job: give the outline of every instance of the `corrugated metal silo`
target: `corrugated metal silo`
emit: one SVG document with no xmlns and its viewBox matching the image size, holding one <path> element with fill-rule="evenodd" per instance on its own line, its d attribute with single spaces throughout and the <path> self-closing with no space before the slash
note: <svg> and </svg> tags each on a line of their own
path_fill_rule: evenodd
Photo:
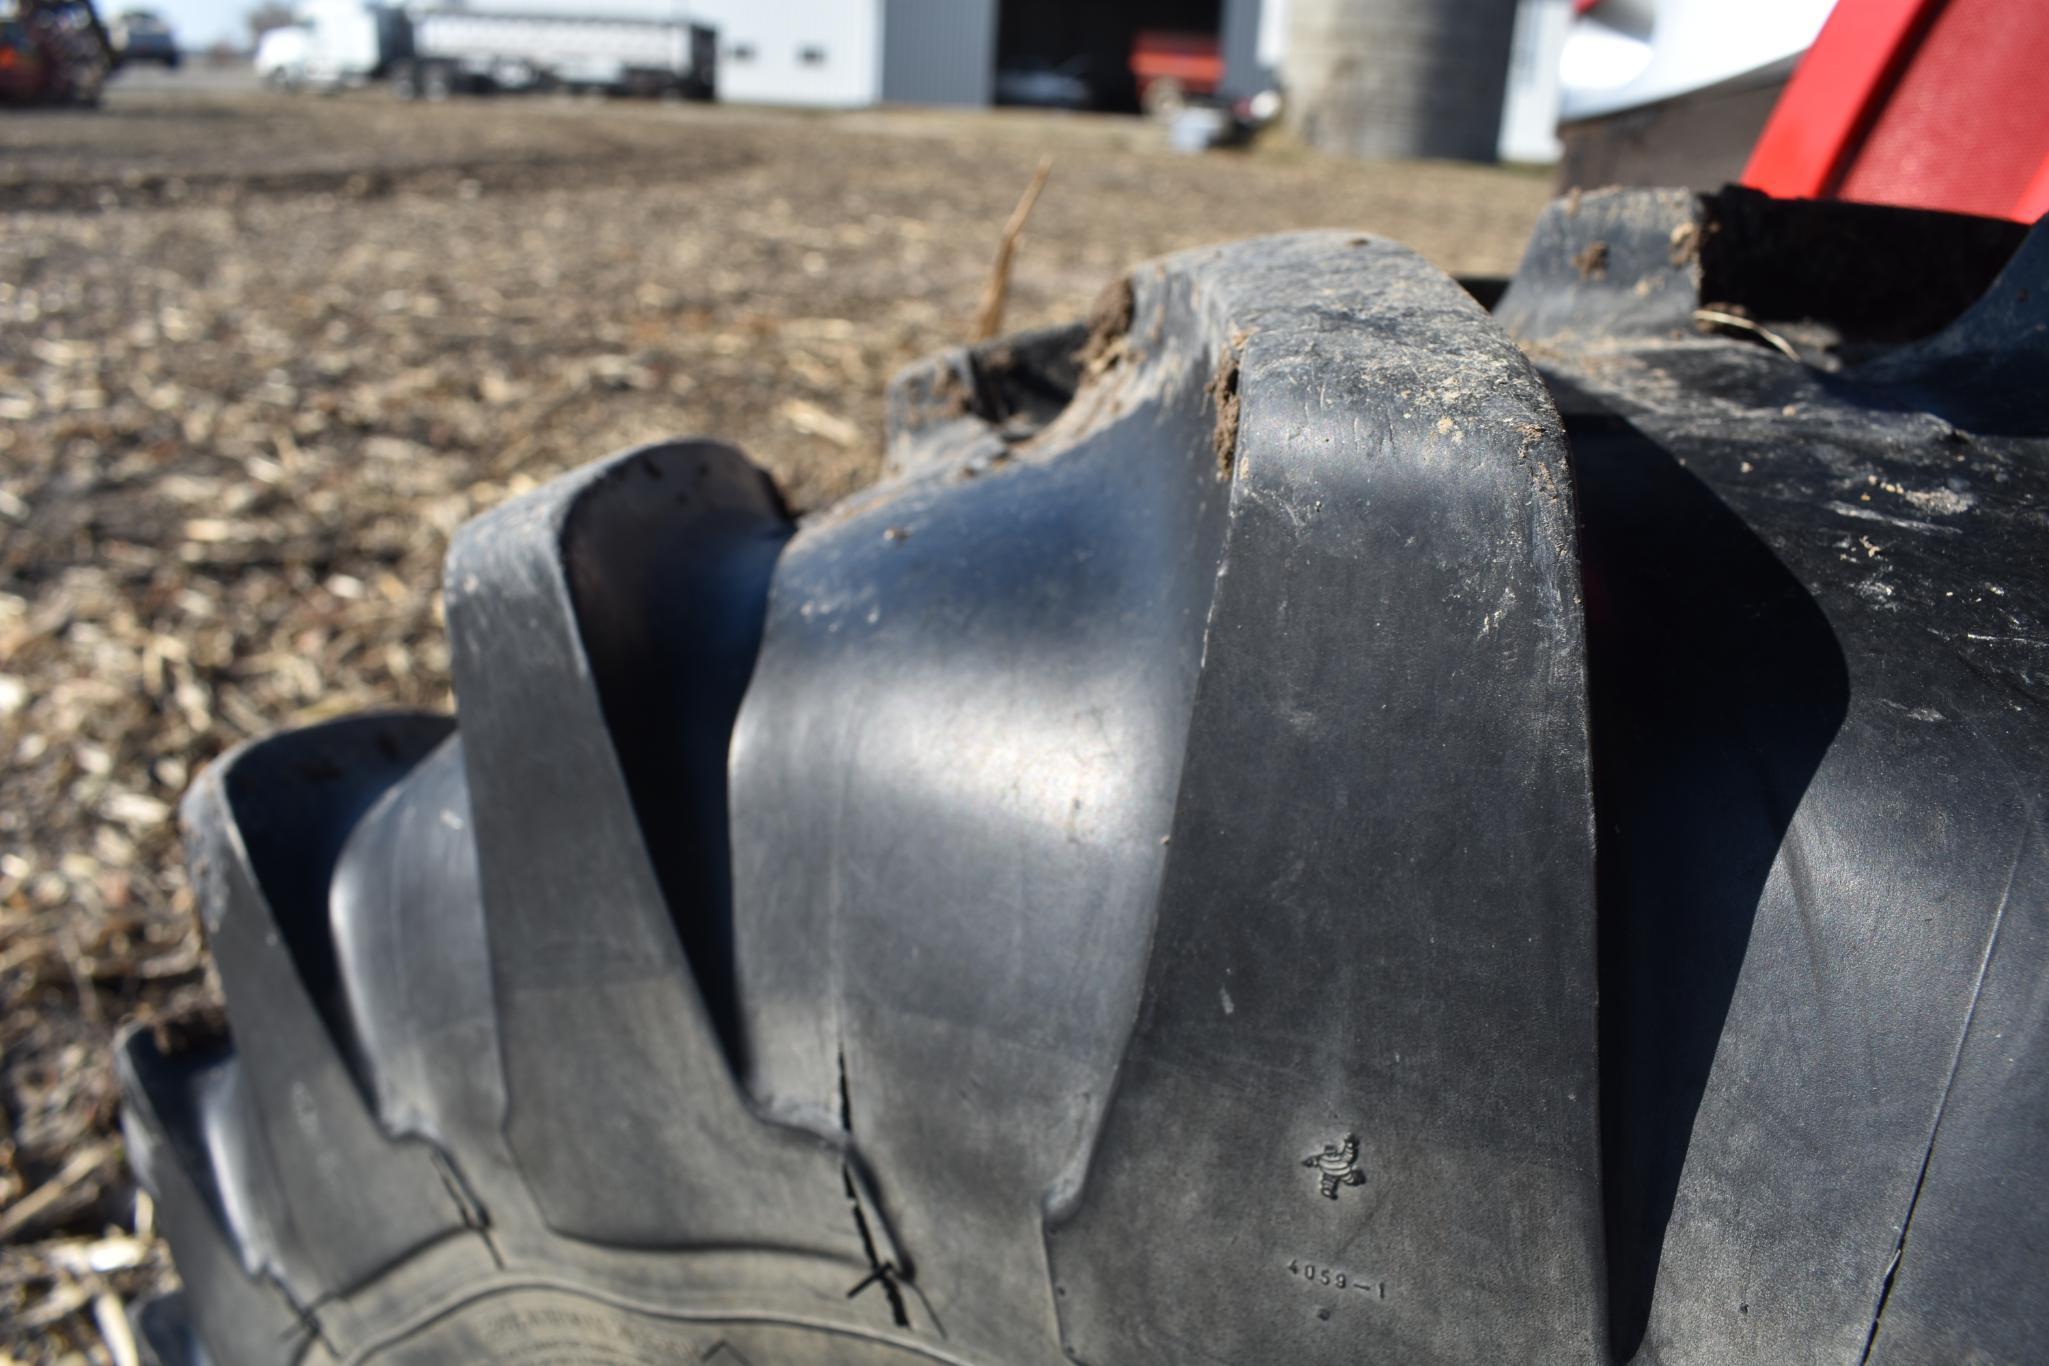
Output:
<svg viewBox="0 0 2049 1366">
<path fill-rule="evenodd" d="M 1287 51 L 1284 64 L 1290 121 L 1310 144 L 1324 150 L 1362 157 L 1429 157 L 1490 161 L 1496 157 L 1517 0 L 1289 0 Z"/>
</svg>

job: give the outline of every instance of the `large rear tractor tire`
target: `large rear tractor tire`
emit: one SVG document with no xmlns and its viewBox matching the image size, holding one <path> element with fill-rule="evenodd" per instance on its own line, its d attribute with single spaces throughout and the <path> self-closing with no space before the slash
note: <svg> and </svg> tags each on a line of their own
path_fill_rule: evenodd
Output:
<svg viewBox="0 0 2049 1366">
<path fill-rule="evenodd" d="M 2049 1338 L 2048 808 L 2049 454 L 2040 377 L 2049 244 L 1995 224 L 1724 195 L 1592 194 L 1553 208 L 1494 312 L 1402 247 L 1349 233 L 1291 235 L 1168 257 L 1116 284 L 1093 322 L 937 355 L 892 387 L 885 481 L 801 522 L 737 451 L 696 440 L 630 450 L 484 516 L 456 538 L 445 581 L 457 714 L 374 714 L 255 741 L 205 771 L 182 812 L 226 1023 L 131 1033 L 122 1046 L 129 1144 L 185 1283 L 138 1318 L 163 1366 L 534 1363 L 1131 1363 L 2030 1361 Z"/>
</svg>

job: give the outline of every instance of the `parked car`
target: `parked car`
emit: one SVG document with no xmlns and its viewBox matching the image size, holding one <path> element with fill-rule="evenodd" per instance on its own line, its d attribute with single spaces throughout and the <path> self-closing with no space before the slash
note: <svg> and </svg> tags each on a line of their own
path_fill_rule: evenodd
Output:
<svg viewBox="0 0 2049 1366">
<path fill-rule="evenodd" d="M 44 62 L 38 47 L 26 25 L 12 18 L 0 20 L 0 103 L 29 103 L 38 99 L 44 83 Z"/>
<path fill-rule="evenodd" d="M 92 106 L 96 104 L 113 59 L 109 39 L 89 0 L 28 0 L 22 4 L 0 0 L 0 104 L 62 104 Z"/>
<path fill-rule="evenodd" d="M 266 31 L 259 40 L 253 59 L 254 71 L 266 85 L 285 90 L 297 90 L 306 83 L 310 38 L 308 30 L 298 25 L 287 25 Z"/>
<path fill-rule="evenodd" d="M 117 63 L 123 65 L 140 62 L 155 62 L 175 71 L 182 59 L 173 32 L 167 22 L 152 10 L 136 9 L 123 12 L 110 27 L 110 36 Z"/>
<path fill-rule="evenodd" d="M 1048 108 L 1089 109 L 1096 103 L 1096 90 L 1087 78 L 1087 58 L 1078 56 L 1056 64 L 1044 59 L 1026 59 L 999 69 L 996 74 L 994 96 L 996 104 Z"/>
</svg>

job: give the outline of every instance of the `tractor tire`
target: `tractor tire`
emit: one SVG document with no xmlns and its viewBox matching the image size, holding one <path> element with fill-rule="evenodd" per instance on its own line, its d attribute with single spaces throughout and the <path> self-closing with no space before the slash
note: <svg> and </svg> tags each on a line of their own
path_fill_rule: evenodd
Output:
<svg viewBox="0 0 2049 1366">
<path fill-rule="evenodd" d="M 481 517 L 456 537 L 444 581 L 457 715 L 375 714 L 254 741 L 205 770 L 182 807 L 195 885 L 225 998 L 225 1022 L 133 1030 L 121 1044 L 129 1147 L 184 1284 L 137 1315 L 162 1366 L 746 1363 L 2027 1362 L 2049 1342 L 2049 841 L 2049 452 L 2043 387 L 2049 237 L 1979 220 L 1721 194 L 1587 194 L 1549 211 L 1507 290 L 1462 287 L 1388 241 L 1327 232 L 1174 255 L 1118 282 L 1092 322 L 939 354 L 892 385 L 884 482 L 800 521 L 737 451 L 700 440 L 630 450 Z"/>
</svg>

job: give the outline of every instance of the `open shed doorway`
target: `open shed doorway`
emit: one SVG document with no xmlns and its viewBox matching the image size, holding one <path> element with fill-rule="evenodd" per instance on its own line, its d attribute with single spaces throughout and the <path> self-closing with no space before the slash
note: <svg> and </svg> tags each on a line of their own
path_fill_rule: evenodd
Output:
<svg viewBox="0 0 2049 1366">
<path fill-rule="evenodd" d="M 1220 39 L 1222 0 L 1000 0 L 996 51 L 998 103 L 1060 105 L 1135 113 L 1140 107 L 1138 83 L 1132 71 L 1133 46 L 1139 34 L 1176 35 L 1216 42 Z"/>
</svg>

